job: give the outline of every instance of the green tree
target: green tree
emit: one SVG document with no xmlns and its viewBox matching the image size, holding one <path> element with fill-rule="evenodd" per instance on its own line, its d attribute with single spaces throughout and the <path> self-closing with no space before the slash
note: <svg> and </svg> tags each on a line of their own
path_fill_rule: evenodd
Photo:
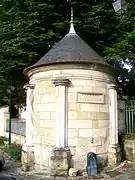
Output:
<svg viewBox="0 0 135 180">
<path fill-rule="evenodd" d="M 64 19 L 62 12 L 60 14 L 59 12 L 61 9 L 57 12 L 55 9 L 57 9 L 53 3 L 48 0 L 46 3 L 43 1 L 27 1 L 19 0 L 21 1 L 11 0 L 6 0 L 1 3 L 0 10 L 0 78 L 0 83 L 2 87 L 1 90 L 1 101 L 7 99 L 7 95 L 6 90 L 10 85 L 16 86 L 16 92 L 15 90 L 16 95 L 14 100 L 18 103 L 22 103 L 24 99 L 24 95 L 22 86 L 24 85 L 24 78 L 22 74 L 23 69 L 37 61 L 49 48 L 49 46 L 53 45 L 57 40 L 57 39 L 61 38 L 61 29 L 65 29 L 62 23 Z"/>
<path fill-rule="evenodd" d="M 0 93 L 0 104 L 7 99 L 7 88 L 11 85 L 15 86 L 15 91 L 13 95 L 14 103 L 19 104 L 23 103 L 25 98 L 23 88 L 25 80 L 22 74 L 23 69 L 28 66 L 35 63 L 41 57 L 59 40 L 69 31 L 70 10 L 70 6 L 67 1 L 59 0 L 18 0 L 20 1 L 12 0 L 3 0 L 0 4 Z M 135 37 L 134 26 L 135 15 L 133 11 L 127 21 L 120 22 L 118 15 L 114 12 L 112 4 L 113 0 L 97 0 L 96 2 L 93 0 L 89 1 L 79 0 L 72 0 L 72 4 L 74 8 L 74 20 L 76 31 L 84 40 L 110 63 L 115 66 L 121 67 L 120 75 L 124 83 L 124 79 L 130 79 L 128 75 L 123 68 L 121 60 L 126 61 L 128 60 L 134 64 Z M 130 0 L 128 12 L 131 11 L 134 3 L 133 0 Z"/>
</svg>

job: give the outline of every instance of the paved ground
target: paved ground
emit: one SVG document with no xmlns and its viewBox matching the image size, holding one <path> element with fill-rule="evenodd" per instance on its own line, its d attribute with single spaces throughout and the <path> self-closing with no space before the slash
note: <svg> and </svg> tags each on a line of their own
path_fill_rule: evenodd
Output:
<svg viewBox="0 0 135 180">
<path fill-rule="evenodd" d="M 67 178 L 60 177 L 50 177 L 44 174 L 38 173 L 34 173 L 32 174 L 28 173 L 22 174 L 24 173 L 11 173 L 11 175 L 13 175 L 19 179 L 20 180 L 55 180 L 53 179 L 58 180 L 67 180 L 65 179 Z M 135 180 L 135 168 L 134 170 L 132 169 L 127 170 L 129 171 L 125 171 L 125 172 L 114 177 L 108 176 L 110 175 L 104 175 L 106 174 L 102 175 L 105 177 L 103 178 L 99 177 L 95 178 L 97 177 L 92 178 L 91 176 L 90 180 L 91 179 L 99 180 L 97 179 L 106 180 Z M 76 178 L 69 177 L 69 178 L 66 179 L 70 180 L 88 180 L 89 178 L 83 177 L 74 177 Z"/>
<path fill-rule="evenodd" d="M 34 171 L 28 172 L 26 173 L 21 171 L 20 164 L 21 163 L 15 163 L 12 159 L 11 161 L 10 157 L 7 156 L 5 157 L 6 161 L 4 172 L 0 173 L 0 177 L 3 174 L 10 175 L 15 177 L 19 180 L 67 180 L 85 180 L 92 179 L 99 180 L 97 179 L 106 180 L 135 180 L 135 167 L 131 166 L 127 168 L 123 168 L 123 167 L 115 169 L 116 170 L 112 171 L 106 173 L 102 172 L 96 177 L 89 177 L 91 178 L 83 177 L 70 177 L 66 178 L 62 177 L 50 177 L 48 173 L 44 171 Z"/>
<path fill-rule="evenodd" d="M 67 180 L 85 180 L 92 179 L 99 180 L 97 179 L 106 180 L 135 180 L 135 168 L 131 167 L 127 168 L 120 168 L 113 171 L 108 172 L 106 173 L 102 172 L 96 177 L 91 177 L 89 178 L 85 177 L 68 177 Z M 18 168 L 19 165 L 17 164 L 15 164 L 9 167 L 6 167 L 3 173 L 6 174 L 8 174 L 18 178 L 18 180 L 66 180 L 66 178 L 62 177 L 50 177 L 48 173 L 41 171 L 40 171 L 26 172 L 28 173 L 22 172 L 20 168 Z"/>
</svg>

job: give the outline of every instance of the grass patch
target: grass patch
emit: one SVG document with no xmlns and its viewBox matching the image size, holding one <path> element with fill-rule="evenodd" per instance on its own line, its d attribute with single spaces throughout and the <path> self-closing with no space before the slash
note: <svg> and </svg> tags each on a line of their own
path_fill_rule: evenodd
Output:
<svg viewBox="0 0 135 180">
<path fill-rule="evenodd" d="M 17 144 L 13 144 L 9 145 L 6 145 L 4 148 L 4 152 L 6 153 L 12 158 L 16 161 L 20 161 L 21 160 L 21 156 L 22 146 Z"/>
</svg>

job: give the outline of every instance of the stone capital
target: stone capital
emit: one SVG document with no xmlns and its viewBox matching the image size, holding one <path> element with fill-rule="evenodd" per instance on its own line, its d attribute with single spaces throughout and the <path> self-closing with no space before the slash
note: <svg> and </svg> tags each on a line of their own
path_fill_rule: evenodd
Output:
<svg viewBox="0 0 135 180">
<path fill-rule="evenodd" d="M 112 89 L 116 90 L 117 89 L 116 84 L 109 84 L 108 87 L 108 89 Z"/>
<path fill-rule="evenodd" d="M 115 144 L 111 145 L 112 144 L 108 145 L 108 152 L 111 153 L 109 152 L 114 153 L 120 152 L 120 148 L 119 144 Z"/>
<path fill-rule="evenodd" d="M 70 80 L 68 79 L 56 78 L 58 79 L 53 79 L 52 82 L 55 86 L 69 86 L 70 82 Z"/>
<path fill-rule="evenodd" d="M 24 88 L 27 92 L 28 89 L 34 89 L 35 88 L 35 84 L 26 84 L 24 87 Z"/>
<path fill-rule="evenodd" d="M 29 152 L 34 151 L 34 146 L 35 148 L 34 144 L 29 144 L 25 143 L 24 145 L 23 143 L 23 148 L 22 149 L 27 152 L 28 152 L 31 151 Z"/>
</svg>

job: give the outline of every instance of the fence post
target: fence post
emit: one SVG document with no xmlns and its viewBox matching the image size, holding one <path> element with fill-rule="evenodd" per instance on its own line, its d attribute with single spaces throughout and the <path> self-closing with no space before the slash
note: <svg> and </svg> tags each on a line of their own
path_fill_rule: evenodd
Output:
<svg viewBox="0 0 135 180">
<path fill-rule="evenodd" d="M 118 116 L 119 130 L 119 134 L 123 133 L 124 131 L 125 133 L 125 116 L 124 118 L 125 114 L 125 101 L 122 99 L 118 99 Z"/>
<path fill-rule="evenodd" d="M 6 125 L 8 117 L 8 106 L 7 106 L 0 108 L 0 136 L 5 136 L 6 129 Z"/>
</svg>

